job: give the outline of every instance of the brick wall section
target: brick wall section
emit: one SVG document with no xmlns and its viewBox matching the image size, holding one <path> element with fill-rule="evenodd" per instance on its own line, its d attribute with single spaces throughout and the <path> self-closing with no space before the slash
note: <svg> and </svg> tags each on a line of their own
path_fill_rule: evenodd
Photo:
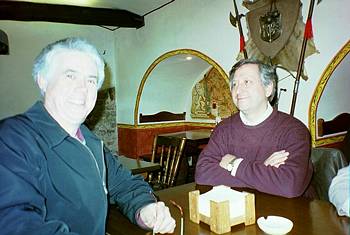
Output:
<svg viewBox="0 0 350 235">
<path fill-rule="evenodd" d="M 96 104 L 93 110 L 87 118 L 85 123 L 89 128 L 91 130 L 99 137 L 103 140 L 104 144 L 114 153 L 118 151 L 118 144 L 117 146 L 118 141 L 116 121 L 116 111 L 115 92 L 115 88 L 107 88 L 109 89 L 99 90 Z"/>
<path fill-rule="evenodd" d="M 155 134 L 160 134 L 167 133 L 183 131 L 187 130 L 202 129 L 205 127 L 201 126 L 194 126 L 192 125 L 190 126 L 185 123 L 182 125 L 168 127 L 152 128 L 128 128 L 118 127 L 118 137 L 119 154 L 134 158 L 151 155 L 153 142 Z"/>
</svg>

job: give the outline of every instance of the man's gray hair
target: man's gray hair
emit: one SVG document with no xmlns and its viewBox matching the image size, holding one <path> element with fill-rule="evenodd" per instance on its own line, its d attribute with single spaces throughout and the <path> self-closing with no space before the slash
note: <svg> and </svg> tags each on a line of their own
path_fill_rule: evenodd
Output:
<svg viewBox="0 0 350 235">
<path fill-rule="evenodd" d="M 52 43 L 43 48 L 39 55 L 35 58 L 32 73 L 33 78 L 37 83 L 38 76 L 41 75 L 46 79 L 46 76 L 50 68 L 52 60 L 57 53 L 68 50 L 73 50 L 86 53 L 92 57 L 96 63 L 98 71 L 98 79 L 97 84 L 98 90 L 102 86 L 104 79 L 105 74 L 104 71 L 105 64 L 103 59 L 96 48 L 90 43 L 86 40 L 82 38 L 76 37 L 69 37 L 71 38 L 66 38 Z"/>
<path fill-rule="evenodd" d="M 237 70 L 242 66 L 248 64 L 254 64 L 258 65 L 259 72 L 260 74 L 260 78 L 262 83 L 265 87 L 272 84 L 273 87 L 271 95 L 269 97 L 269 101 L 272 101 L 275 95 L 276 91 L 277 84 L 278 78 L 275 67 L 264 63 L 258 60 L 254 59 L 244 59 L 239 61 L 235 64 L 233 66 L 229 73 L 229 77 L 230 87 L 232 90 L 232 86 L 234 81 L 234 75 Z"/>
</svg>

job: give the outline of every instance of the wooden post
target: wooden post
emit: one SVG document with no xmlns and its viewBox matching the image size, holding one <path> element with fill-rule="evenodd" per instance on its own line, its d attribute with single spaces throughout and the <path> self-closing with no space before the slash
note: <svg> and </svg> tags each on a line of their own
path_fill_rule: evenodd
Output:
<svg viewBox="0 0 350 235">
<path fill-rule="evenodd" d="M 238 11 L 237 5 L 235 0 L 233 0 L 235 12 L 236 18 L 236 20 L 238 27 L 240 38 L 240 43 L 242 43 L 241 41 L 242 39 L 244 44 L 244 37 L 242 28 L 240 18 L 241 20 L 241 16 Z M 246 50 L 244 45 L 243 50 L 243 52 L 242 50 L 244 57 L 244 59 L 248 59 L 247 51 Z"/>
<path fill-rule="evenodd" d="M 216 232 L 214 233 L 221 234 L 226 233 L 231 231 L 230 218 L 229 207 L 230 209 L 229 202 L 229 201 L 218 202 L 210 201 L 210 227 L 211 231 Z"/>
<path fill-rule="evenodd" d="M 294 112 L 296 103 L 297 95 L 300 81 L 300 77 L 303 70 L 303 66 L 304 62 L 305 52 L 307 44 L 308 38 L 305 37 L 305 34 L 304 36 L 300 55 L 299 60 L 297 71 L 297 75 L 296 76 L 294 85 L 292 101 L 290 113 L 291 116 L 294 116 Z M 313 12 L 314 4 L 315 0 L 311 0 L 307 19 L 311 21 L 312 16 Z"/>
<path fill-rule="evenodd" d="M 251 193 L 248 193 L 245 197 L 245 225 L 250 225 L 255 223 L 255 218 L 256 220 L 255 213 L 255 195 Z"/>
<path fill-rule="evenodd" d="M 200 220 L 199 209 L 199 199 L 200 191 L 198 190 L 194 191 L 189 192 L 189 206 L 190 220 L 195 223 L 198 224 L 199 224 Z"/>
</svg>

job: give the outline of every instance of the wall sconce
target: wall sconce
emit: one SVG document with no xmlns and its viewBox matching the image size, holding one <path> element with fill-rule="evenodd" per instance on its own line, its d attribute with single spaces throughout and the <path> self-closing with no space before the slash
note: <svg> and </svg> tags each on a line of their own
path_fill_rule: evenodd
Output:
<svg viewBox="0 0 350 235">
<path fill-rule="evenodd" d="M 6 33 L 4 31 L 0 30 L 0 55 L 9 55 L 9 44 L 8 37 Z"/>
</svg>

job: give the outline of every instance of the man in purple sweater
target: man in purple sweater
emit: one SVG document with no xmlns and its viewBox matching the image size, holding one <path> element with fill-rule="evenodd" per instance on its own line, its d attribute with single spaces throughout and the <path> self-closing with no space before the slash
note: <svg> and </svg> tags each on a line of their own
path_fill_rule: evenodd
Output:
<svg viewBox="0 0 350 235">
<path fill-rule="evenodd" d="M 230 72 L 230 84 L 233 101 L 240 111 L 220 123 L 213 132 L 208 144 L 199 157 L 196 168 L 195 180 L 197 184 L 208 185 L 225 185 L 233 187 L 244 187 L 253 188 L 259 191 L 290 198 L 304 194 L 310 183 L 313 171 L 312 164 L 309 158 L 310 150 L 310 133 L 303 123 L 289 115 L 272 108 L 269 102 L 274 97 L 277 78 L 275 70 L 270 66 L 255 60 L 242 60 L 235 64 Z M 307 197 L 313 194 L 311 189 L 306 193 Z"/>
</svg>

